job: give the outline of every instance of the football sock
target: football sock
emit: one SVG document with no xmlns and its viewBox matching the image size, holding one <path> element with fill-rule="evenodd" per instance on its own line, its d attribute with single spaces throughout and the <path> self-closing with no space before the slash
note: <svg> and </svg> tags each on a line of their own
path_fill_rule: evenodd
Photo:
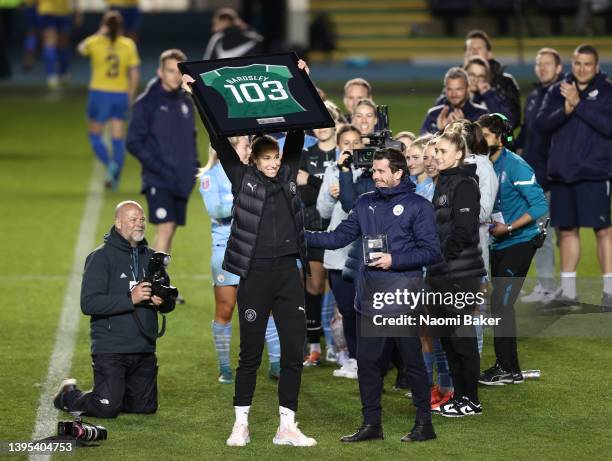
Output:
<svg viewBox="0 0 612 461">
<path fill-rule="evenodd" d="M 221 324 L 214 321 L 212 323 L 212 330 L 215 348 L 220 368 L 230 367 L 230 347 L 232 330 L 231 329 L 231 322 L 225 324 Z"/>
<path fill-rule="evenodd" d="M 576 298 L 576 272 L 561 272 L 560 276 L 561 278 L 561 282 L 562 294 L 566 296 L 571 299 Z"/>
<path fill-rule="evenodd" d="M 103 141 L 101 134 L 89 133 L 89 138 L 91 146 L 97 158 L 107 167 L 109 163 L 109 157 L 108 152 L 106 146 Z"/>
<path fill-rule="evenodd" d="M 112 138 L 112 143 L 113 159 L 117 166 L 117 170 L 114 175 L 114 179 L 117 180 L 120 176 L 123 166 L 125 158 L 125 144 L 123 139 L 119 138 Z"/>
<path fill-rule="evenodd" d="M 286 427 L 290 425 L 293 425 L 295 420 L 295 413 L 294 411 L 282 406 L 279 406 L 280 424 L 281 428 Z"/>
<path fill-rule="evenodd" d="M 280 342 L 274 320 L 272 316 L 269 316 L 267 324 L 265 336 L 265 340 L 267 344 L 269 361 L 271 363 L 280 361 Z"/>
<path fill-rule="evenodd" d="M 247 425 L 248 425 L 248 419 L 250 408 L 250 406 L 235 406 L 235 413 L 236 423 Z"/>
<path fill-rule="evenodd" d="M 329 351 L 333 346 L 333 336 L 331 332 L 331 320 L 332 320 L 336 303 L 331 290 L 329 290 L 323 295 L 321 307 L 321 324 L 326 343 L 326 347 Z"/>
<path fill-rule="evenodd" d="M 46 73 L 47 77 L 57 74 L 56 66 L 57 60 L 57 49 L 55 46 L 51 46 L 45 45 L 43 49 L 43 60 L 45 64 Z"/>
<path fill-rule="evenodd" d="M 25 41 L 24 48 L 26 53 L 33 53 L 36 51 L 37 43 L 37 39 L 36 35 L 31 35 L 27 37 Z"/>
<path fill-rule="evenodd" d="M 448 389 L 453 387 L 452 379 L 450 373 L 446 355 L 442 346 L 441 342 L 439 338 L 433 338 L 433 345 L 435 357 L 435 361 L 437 370 L 438 384 L 441 390 Z"/>
<path fill-rule="evenodd" d="M 70 47 L 63 47 L 57 49 L 57 54 L 59 62 L 59 69 L 60 75 L 66 74 L 69 70 L 70 61 L 71 55 L 71 51 Z"/>
<path fill-rule="evenodd" d="M 603 292 L 608 294 L 612 294 L 612 273 L 608 273 L 603 275 Z"/>
</svg>

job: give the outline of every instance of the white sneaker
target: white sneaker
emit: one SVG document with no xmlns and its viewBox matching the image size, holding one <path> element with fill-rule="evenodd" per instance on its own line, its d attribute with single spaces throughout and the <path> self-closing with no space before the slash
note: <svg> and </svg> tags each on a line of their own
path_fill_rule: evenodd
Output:
<svg viewBox="0 0 612 461">
<path fill-rule="evenodd" d="M 338 355 L 332 347 L 328 348 L 326 352 L 326 356 L 325 361 L 328 362 L 333 363 L 337 363 L 338 361 Z"/>
<path fill-rule="evenodd" d="M 537 284 L 533 291 L 529 294 L 520 298 L 521 303 L 542 303 L 546 304 L 551 302 L 555 296 L 555 292 L 545 289 L 541 284 Z"/>
<path fill-rule="evenodd" d="M 279 427 L 275 436 L 273 439 L 273 444 L 278 445 L 289 445 L 299 447 L 306 447 L 315 446 L 317 443 L 315 439 L 304 435 L 298 427 L 298 423 L 296 422 L 292 424 L 289 424 L 283 427 Z"/>
<path fill-rule="evenodd" d="M 344 366 L 349 359 L 348 351 L 344 350 L 343 350 L 338 353 L 338 359 L 337 361 L 338 365 L 343 366 Z"/>
<path fill-rule="evenodd" d="M 227 446 L 244 446 L 250 442 L 250 433 L 248 427 L 248 425 L 241 423 L 236 422 L 233 427 L 232 432 L 230 436 L 226 442 Z"/>
<path fill-rule="evenodd" d="M 351 379 L 358 379 L 357 370 L 357 361 L 354 359 L 349 359 L 341 368 L 333 371 L 333 377 L 341 377 Z"/>
</svg>

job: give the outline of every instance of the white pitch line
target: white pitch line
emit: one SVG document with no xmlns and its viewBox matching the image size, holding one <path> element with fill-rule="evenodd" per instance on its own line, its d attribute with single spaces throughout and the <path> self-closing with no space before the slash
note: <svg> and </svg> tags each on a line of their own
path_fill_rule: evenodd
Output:
<svg viewBox="0 0 612 461">
<path fill-rule="evenodd" d="M 104 169 L 98 161 L 94 161 L 88 191 L 87 197 L 78 232 L 78 238 L 75 248 L 74 257 L 64 297 L 60 319 L 56 332 L 55 344 L 50 357 L 48 371 L 40 397 L 32 440 L 36 440 L 56 434 L 58 410 L 54 408 L 52 401 L 54 395 L 60 382 L 70 375 L 72 358 L 81 315 L 80 306 L 80 290 L 83 265 L 86 257 L 94 247 L 94 241 L 100 213 L 104 199 L 103 179 L 105 175 Z M 30 455 L 29 460 L 49 460 L 51 455 Z"/>
</svg>

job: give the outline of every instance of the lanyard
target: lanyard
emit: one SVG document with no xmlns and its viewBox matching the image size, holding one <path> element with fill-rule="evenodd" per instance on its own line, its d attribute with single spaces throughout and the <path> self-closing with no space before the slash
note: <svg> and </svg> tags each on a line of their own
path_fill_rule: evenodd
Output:
<svg viewBox="0 0 612 461">
<path fill-rule="evenodd" d="M 137 276 L 139 268 L 139 259 L 138 248 L 133 248 L 131 252 L 131 261 L 130 268 L 134 282 L 138 281 Z M 144 268 L 143 271 L 144 273 Z"/>
<path fill-rule="evenodd" d="M 502 177 L 504 172 L 505 160 L 505 148 L 503 148 L 499 158 L 497 162 L 499 165 L 499 172 L 497 175 L 499 187 L 497 197 L 498 210 L 502 213 Z"/>
</svg>

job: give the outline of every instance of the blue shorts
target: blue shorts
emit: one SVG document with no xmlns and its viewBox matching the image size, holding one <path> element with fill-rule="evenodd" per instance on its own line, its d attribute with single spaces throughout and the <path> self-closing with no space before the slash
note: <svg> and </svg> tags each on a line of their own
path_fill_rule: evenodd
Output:
<svg viewBox="0 0 612 461">
<path fill-rule="evenodd" d="M 123 24 L 125 32 L 133 32 L 137 31 L 140 27 L 142 23 L 142 18 L 140 10 L 138 7 L 112 7 L 111 10 L 118 11 L 121 15 L 123 19 Z"/>
<path fill-rule="evenodd" d="M 583 181 L 571 184 L 551 182 L 550 187 L 551 198 L 550 206 L 551 226 L 563 229 L 586 227 L 597 229 L 609 227 L 611 222 L 611 207 L 610 180 L 606 181 Z"/>
<path fill-rule="evenodd" d="M 186 217 L 187 199 L 176 196 L 169 190 L 157 187 L 148 187 L 145 192 L 148 205 L 149 217 L 149 223 L 158 224 L 169 222 L 174 222 L 179 226 L 185 225 L 186 221 Z"/>
<path fill-rule="evenodd" d="M 240 279 L 240 277 L 223 269 L 222 266 L 226 246 L 214 245 L 211 251 L 211 271 L 213 279 L 213 285 L 218 286 L 238 286 Z"/>
<path fill-rule="evenodd" d="M 40 18 L 38 14 L 37 15 L 37 10 L 36 6 L 29 6 L 25 8 L 25 12 L 24 10 L 26 21 L 26 25 L 27 29 L 36 29 L 40 27 Z"/>
<path fill-rule="evenodd" d="M 72 15 L 65 16 L 47 15 L 39 15 L 39 23 L 40 27 L 45 28 L 51 28 L 55 29 L 59 32 L 70 33 L 72 29 L 73 19 Z"/>
<path fill-rule="evenodd" d="M 128 94 L 123 92 L 110 92 L 95 90 L 89 90 L 87 112 L 88 118 L 102 124 L 110 119 L 126 120 L 129 106 L 129 101 Z"/>
</svg>

